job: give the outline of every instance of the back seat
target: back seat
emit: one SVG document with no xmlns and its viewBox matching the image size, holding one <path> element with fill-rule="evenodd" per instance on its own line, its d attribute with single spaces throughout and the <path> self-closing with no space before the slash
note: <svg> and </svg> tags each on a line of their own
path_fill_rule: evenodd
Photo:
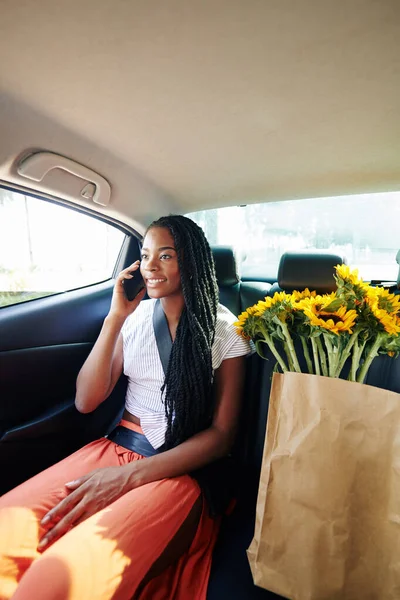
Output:
<svg viewBox="0 0 400 600">
<path fill-rule="evenodd" d="M 311 251 L 306 250 L 297 252 L 285 252 L 281 258 L 278 270 L 278 281 L 271 286 L 268 295 L 273 296 L 276 292 L 283 291 L 290 293 L 296 290 L 300 291 L 307 287 L 312 291 L 313 290 L 320 294 L 329 293 L 336 289 L 336 283 L 334 279 L 335 265 L 340 264 L 347 264 L 345 257 L 339 254 L 322 251 Z"/>
<path fill-rule="evenodd" d="M 262 393 L 266 384 L 263 377 L 264 361 L 255 354 L 247 359 L 246 388 L 246 402 L 241 419 L 241 429 L 235 453 L 240 456 L 238 478 L 238 503 L 232 515 L 225 518 L 222 524 L 220 536 L 214 553 L 207 595 L 207 600 L 219 600 L 224 597 L 233 600 L 269 600 L 280 599 L 275 594 L 254 586 L 247 558 L 246 551 L 251 541 L 254 531 L 254 513 L 261 460 L 254 448 L 263 448 L 269 391 Z M 212 250 L 214 257 L 221 302 L 236 315 L 265 297 L 269 291 L 271 284 L 257 281 L 242 282 L 238 275 L 235 257 L 232 248 L 225 246 L 213 246 Z M 260 438 L 259 443 L 255 445 L 255 438 Z"/>
<path fill-rule="evenodd" d="M 233 249 L 228 246 L 212 246 L 212 251 L 214 259 L 216 274 L 219 290 L 219 299 L 222 304 L 237 316 L 241 312 L 240 295 L 240 281 Z"/>
<path fill-rule="evenodd" d="M 237 479 L 240 483 L 237 506 L 231 515 L 223 520 L 220 535 L 214 552 L 209 585 L 206 600 L 218 600 L 223 597 L 232 600 L 278 600 L 282 597 L 254 585 L 246 553 L 254 533 L 255 513 L 258 483 L 262 459 L 268 411 L 271 381 L 275 360 L 263 360 L 256 354 L 248 359 L 243 412 L 240 422 L 240 428 L 236 450 L 239 460 Z M 288 252 L 283 255 L 279 266 L 278 280 L 267 293 L 272 296 L 276 291 L 291 292 L 295 289 L 301 290 L 307 287 L 320 293 L 328 293 L 335 290 L 334 265 L 347 262 L 342 255 L 324 252 Z M 400 393 L 400 360 L 380 355 L 372 364 L 366 383 L 394 391 Z M 242 304 L 242 310 L 255 303 L 252 301 L 247 304 Z"/>
<path fill-rule="evenodd" d="M 369 369 L 365 383 L 378 387 L 399 393 L 400 393 L 400 356 L 396 359 L 385 355 L 380 355 L 374 359 Z M 396 257 L 396 261 L 399 267 L 396 286 L 390 290 L 393 293 L 400 294 L 400 250 L 399 250 Z"/>
<path fill-rule="evenodd" d="M 230 310 L 237 316 L 249 306 L 265 298 L 271 287 L 270 283 L 259 281 L 241 281 L 238 272 L 234 251 L 231 246 L 212 246 L 212 251 L 214 259 L 219 291 L 220 302 Z"/>
</svg>

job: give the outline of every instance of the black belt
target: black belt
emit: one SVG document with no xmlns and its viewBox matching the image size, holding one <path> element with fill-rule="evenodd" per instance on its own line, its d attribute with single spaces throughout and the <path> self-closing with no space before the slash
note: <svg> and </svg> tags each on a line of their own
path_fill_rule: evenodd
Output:
<svg viewBox="0 0 400 600">
<path fill-rule="evenodd" d="M 106 438 L 121 446 L 145 457 L 150 457 L 159 453 L 159 450 L 154 448 L 148 440 L 145 435 L 120 425 L 117 425 Z"/>
</svg>

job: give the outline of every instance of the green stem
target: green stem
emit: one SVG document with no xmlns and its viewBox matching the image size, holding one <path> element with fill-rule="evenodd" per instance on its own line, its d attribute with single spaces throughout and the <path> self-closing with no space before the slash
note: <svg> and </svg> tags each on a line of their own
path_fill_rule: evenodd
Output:
<svg viewBox="0 0 400 600">
<path fill-rule="evenodd" d="M 338 368 L 338 363 L 340 359 L 340 355 L 339 348 L 336 346 L 334 346 L 333 349 L 333 362 L 332 375 L 330 376 L 334 377 L 336 376 L 337 366 Z"/>
<path fill-rule="evenodd" d="M 356 381 L 356 375 L 359 365 L 360 352 L 359 351 L 358 340 L 354 341 L 351 367 L 349 379 L 351 381 Z"/>
<path fill-rule="evenodd" d="M 283 344 L 284 348 L 288 361 L 289 370 L 293 372 L 294 371 L 295 371 L 294 365 L 292 359 L 287 342 L 284 342 Z"/>
<path fill-rule="evenodd" d="M 365 346 L 367 342 L 367 339 L 365 339 L 359 348 L 358 353 L 358 358 L 361 359 L 363 351 L 364 351 Z"/>
<path fill-rule="evenodd" d="M 378 351 L 382 343 L 383 334 L 378 334 L 376 339 L 369 353 L 366 358 L 358 376 L 356 380 L 360 383 L 363 383 L 369 368 L 374 358 L 378 355 Z"/>
<path fill-rule="evenodd" d="M 336 373 L 338 364 L 340 357 L 339 347 L 332 343 L 328 336 L 324 336 L 326 346 L 329 350 L 329 377 L 336 377 Z M 337 340 L 339 344 L 341 340 Z"/>
<path fill-rule="evenodd" d="M 288 372 L 288 368 L 280 355 L 276 349 L 274 343 L 268 334 L 264 332 L 265 340 L 256 340 L 255 343 L 256 349 L 259 355 L 264 358 L 263 354 L 259 349 L 259 343 L 263 343 L 267 344 L 273 355 L 277 361 L 281 368 L 284 373 Z"/>
<path fill-rule="evenodd" d="M 322 373 L 324 376 L 328 376 L 328 370 L 325 352 L 322 345 L 321 341 L 321 337 L 320 336 L 316 339 L 316 343 L 320 360 L 321 365 Z M 328 351 L 328 357 L 329 355 L 329 349 L 327 345 Z"/>
<path fill-rule="evenodd" d="M 316 375 L 320 375 L 320 369 L 318 355 L 318 349 L 316 343 L 315 337 L 311 337 L 311 341 L 313 356 L 314 360 L 315 372 Z"/>
<path fill-rule="evenodd" d="M 303 336 L 300 336 L 301 341 L 303 349 L 303 351 L 309 373 L 313 375 L 313 370 L 312 363 L 308 347 L 307 342 Z"/>
<path fill-rule="evenodd" d="M 299 373 L 301 373 L 301 369 L 299 364 L 294 346 L 293 341 L 288 328 L 285 322 L 280 321 L 276 316 L 274 321 L 281 326 L 284 336 L 288 346 L 289 351 L 293 364 L 294 370 Z"/>
<path fill-rule="evenodd" d="M 350 355 L 352 347 L 357 339 L 359 334 L 361 330 L 359 329 L 360 330 L 355 330 L 354 332 L 349 339 L 349 340 L 346 346 L 343 351 L 339 364 L 336 370 L 335 377 L 339 377 L 342 370 L 346 361 Z"/>
<path fill-rule="evenodd" d="M 360 359 L 364 350 L 365 346 L 367 342 L 366 338 L 361 345 L 358 345 L 358 339 L 354 344 L 352 357 L 352 361 L 350 373 L 348 379 L 351 381 L 357 381 L 357 371 L 359 367 Z"/>
<path fill-rule="evenodd" d="M 328 335 L 324 335 L 324 338 L 328 353 L 329 369 L 329 376 L 333 378 L 336 377 L 336 372 L 340 355 L 338 347 L 332 342 Z"/>
</svg>

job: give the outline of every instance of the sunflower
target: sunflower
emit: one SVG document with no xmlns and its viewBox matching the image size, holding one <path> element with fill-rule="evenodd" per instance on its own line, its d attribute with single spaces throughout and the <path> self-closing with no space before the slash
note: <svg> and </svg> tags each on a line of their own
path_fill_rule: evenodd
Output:
<svg viewBox="0 0 400 600">
<path fill-rule="evenodd" d="M 336 296 L 341 300 L 343 304 L 347 305 L 348 309 L 357 309 L 362 306 L 363 302 L 369 291 L 370 286 L 361 279 L 358 274 L 358 269 L 351 270 L 349 266 L 343 264 L 341 265 L 336 265 L 335 267 L 337 275 L 334 276 L 337 284 Z"/>
<path fill-rule="evenodd" d="M 272 306 L 276 304 L 286 302 L 290 302 L 291 298 L 291 294 L 287 294 L 286 292 L 275 292 L 275 293 L 272 299 L 271 306 Z"/>
<path fill-rule="evenodd" d="M 342 332 L 352 333 L 352 328 L 357 317 L 357 312 L 354 310 L 347 310 L 347 307 L 342 305 L 333 311 L 329 311 L 324 310 L 332 301 L 332 295 L 324 297 L 317 297 L 308 301 L 304 300 L 302 308 L 303 312 L 309 320 L 309 324 L 315 327 L 320 327 L 337 335 Z"/>
<path fill-rule="evenodd" d="M 344 264 L 338 265 L 335 266 L 337 276 L 345 282 L 349 282 L 354 285 L 359 285 L 365 282 L 361 279 L 358 274 L 358 269 L 351 270 L 349 266 Z"/>
<path fill-rule="evenodd" d="M 307 288 L 303 289 L 305 290 L 301 291 L 294 290 L 291 295 L 292 302 L 296 303 L 304 299 L 305 298 L 315 297 L 316 295 L 316 291 L 311 291 Z"/>
<path fill-rule="evenodd" d="M 390 314 L 387 310 L 379 308 L 378 303 L 371 301 L 367 300 L 372 313 L 377 320 L 383 327 L 386 332 L 391 335 L 397 336 L 400 331 L 400 321 L 395 314 Z"/>
<path fill-rule="evenodd" d="M 257 316 L 262 316 L 266 310 L 268 310 L 271 306 L 272 302 L 272 298 L 270 297 L 265 297 L 265 300 L 263 301 L 260 300 L 255 306 L 256 310 L 254 314 Z"/>
<path fill-rule="evenodd" d="M 391 314 L 398 314 L 400 311 L 400 296 L 395 294 L 391 293 L 386 289 L 378 287 L 373 287 L 369 286 L 366 298 L 368 305 L 380 309 L 384 310 Z"/>
<path fill-rule="evenodd" d="M 234 322 L 234 326 L 236 326 L 238 335 L 242 337 L 247 340 L 249 340 L 252 338 L 245 331 L 246 324 L 249 317 L 253 316 L 257 314 L 256 306 L 249 307 L 238 316 L 238 321 Z"/>
<path fill-rule="evenodd" d="M 284 292 L 276 292 L 273 297 L 265 297 L 264 301 L 260 301 L 254 306 L 255 310 L 254 314 L 260 317 L 264 315 L 268 311 L 275 309 L 280 309 L 283 305 L 284 309 L 291 308 L 291 302 L 292 298 L 291 295 Z"/>
<path fill-rule="evenodd" d="M 326 298 L 320 295 L 316 295 L 312 296 L 309 296 L 302 299 L 295 303 L 295 309 L 304 311 L 306 309 L 311 309 L 312 306 L 320 306 L 325 305 L 325 307 L 328 303 L 329 302 L 324 302 L 325 299 Z"/>
</svg>

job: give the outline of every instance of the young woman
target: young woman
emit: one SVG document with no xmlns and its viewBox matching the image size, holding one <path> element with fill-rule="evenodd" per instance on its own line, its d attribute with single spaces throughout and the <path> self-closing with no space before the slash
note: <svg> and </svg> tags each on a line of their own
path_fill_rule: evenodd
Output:
<svg viewBox="0 0 400 600">
<path fill-rule="evenodd" d="M 193 221 L 182 216 L 169 216 L 152 223 L 145 234 L 141 259 L 120 274 L 116 282 L 110 309 L 99 336 L 77 379 L 76 407 L 82 412 L 92 412 L 109 396 L 122 372 L 128 376 L 125 413 L 119 425 L 108 437 L 97 440 L 0 498 L 0 600 L 126 600 L 134 598 L 149 600 L 200 600 L 205 599 L 212 553 L 221 519 L 210 510 L 210 502 L 219 501 L 212 478 L 207 476 L 207 465 L 224 467 L 223 459 L 229 452 L 236 433 L 244 369 L 244 356 L 250 351 L 247 342 L 237 335 L 233 323 L 236 317 L 218 302 L 218 291 L 211 251 L 203 232 Z M 126 299 L 122 283 L 140 268 L 150 299 L 142 302 L 144 290 L 131 302 Z"/>
</svg>

